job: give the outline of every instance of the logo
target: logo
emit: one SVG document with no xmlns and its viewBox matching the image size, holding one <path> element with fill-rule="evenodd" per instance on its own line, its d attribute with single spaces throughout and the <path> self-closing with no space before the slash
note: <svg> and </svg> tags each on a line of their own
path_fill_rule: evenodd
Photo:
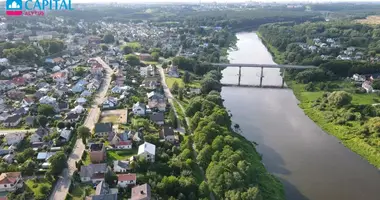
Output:
<svg viewBox="0 0 380 200">
<path fill-rule="evenodd" d="M 22 1 L 20 0 L 7 0 L 6 3 L 6 15 L 11 16 L 19 16 L 23 14 L 22 7 Z"/>
<path fill-rule="evenodd" d="M 73 10 L 71 3 L 71 0 L 17 0 L 6 0 L 6 15 L 11 16 L 20 16 L 24 15 L 31 16 L 37 15 L 38 16 L 43 16 L 46 10 Z"/>
</svg>

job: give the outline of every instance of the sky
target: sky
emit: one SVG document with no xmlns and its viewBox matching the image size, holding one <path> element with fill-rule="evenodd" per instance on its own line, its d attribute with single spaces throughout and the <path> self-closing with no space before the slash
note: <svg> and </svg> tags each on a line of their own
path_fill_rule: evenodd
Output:
<svg viewBox="0 0 380 200">
<path fill-rule="evenodd" d="M 133 0 L 70 0 L 74 3 L 87 3 L 102 2 L 106 2 L 111 3 L 109 2 L 128 3 L 133 3 L 140 2 L 138 3 L 150 2 L 154 3 L 167 2 L 172 2 L 179 3 L 184 2 L 189 3 L 187 2 L 199 3 L 199 0 L 137 0 L 139 1 Z M 275 2 L 380 2 L 380 0 L 251 0 L 254 2 L 268 2 L 266 3 Z M 248 2 L 248 0 L 201 0 L 201 2 L 212 2 L 223 3 Z"/>
</svg>

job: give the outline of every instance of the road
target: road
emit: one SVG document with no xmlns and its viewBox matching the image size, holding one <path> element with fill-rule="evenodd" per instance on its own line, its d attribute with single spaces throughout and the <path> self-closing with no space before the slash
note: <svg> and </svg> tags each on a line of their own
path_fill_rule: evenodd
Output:
<svg viewBox="0 0 380 200">
<path fill-rule="evenodd" d="M 71 178 L 73 174 L 76 169 L 75 163 L 80 160 L 85 149 L 85 146 L 80 138 L 78 138 L 72 152 L 69 157 L 67 162 L 68 168 L 63 171 L 59 179 L 56 184 L 52 193 L 49 199 L 52 200 L 65 200 L 71 183 Z M 105 100 L 108 89 L 109 88 L 113 71 L 100 57 L 95 58 L 105 69 L 105 76 L 101 86 L 98 91 L 95 95 L 94 103 L 89 110 L 90 110 L 84 123 L 84 125 L 92 130 L 95 124 L 98 120 L 101 112 L 98 106 Z"/>
<path fill-rule="evenodd" d="M 179 106 L 183 114 L 185 114 L 185 110 L 181 103 L 173 96 L 171 92 L 166 83 L 164 70 L 163 69 L 161 66 L 158 66 L 159 71 L 161 79 L 161 84 L 163 87 L 166 98 L 167 97 L 170 104 L 174 111 L 177 118 L 178 126 L 177 130 L 182 133 L 184 133 L 186 132 L 184 128 L 182 127 L 181 127 L 177 112 L 173 102 L 175 101 Z M 194 158 L 198 157 L 197 156 L 196 148 L 194 142 L 192 146 L 193 148 Z M 204 180 L 207 184 L 207 178 L 206 178 L 204 170 L 200 167 Z M 186 123 L 189 128 L 190 121 L 189 118 L 185 116 Z M 213 192 L 210 192 L 210 198 L 211 200 L 215 200 L 215 198 Z M 181 48 L 182 50 L 182 45 Z"/>
</svg>

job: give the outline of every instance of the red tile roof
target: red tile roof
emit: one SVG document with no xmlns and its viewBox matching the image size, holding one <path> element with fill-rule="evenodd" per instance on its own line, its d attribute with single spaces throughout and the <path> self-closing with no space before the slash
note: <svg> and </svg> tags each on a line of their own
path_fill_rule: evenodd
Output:
<svg viewBox="0 0 380 200">
<path fill-rule="evenodd" d="M 53 79 L 65 77 L 66 73 L 64 72 L 57 72 L 51 75 L 51 76 Z"/>
<path fill-rule="evenodd" d="M 117 145 L 117 146 L 130 145 L 133 143 L 129 140 L 127 141 L 120 141 Z"/>
<path fill-rule="evenodd" d="M 0 176 L 0 184 L 13 184 L 17 182 L 17 178 L 21 176 L 21 173 L 19 172 L 9 172 L 5 173 L 2 173 Z"/>
<path fill-rule="evenodd" d="M 119 174 L 118 177 L 118 181 L 129 181 L 134 180 L 135 182 L 136 178 L 136 174 Z"/>
<path fill-rule="evenodd" d="M 26 81 L 25 78 L 21 77 L 14 77 L 12 80 L 13 83 L 19 85 L 25 84 Z"/>
</svg>

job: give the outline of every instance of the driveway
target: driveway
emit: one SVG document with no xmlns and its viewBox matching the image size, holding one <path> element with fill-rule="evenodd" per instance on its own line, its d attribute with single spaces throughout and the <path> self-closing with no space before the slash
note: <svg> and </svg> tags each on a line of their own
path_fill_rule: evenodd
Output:
<svg viewBox="0 0 380 200">
<path fill-rule="evenodd" d="M 76 169 L 75 163 L 81 159 L 84 149 L 85 151 L 85 146 L 80 138 L 78 138 L 72 152 L 67 160 L 68 168 L 64 170 L 56 184 L 49 199 L 52 200 L 65 200 L 71 183 L 71 178 L 73 174 Z M 87 117 L 84 123 L 85 126 L 92 130 L 95 124 L 98 120 L 101 112 L 98 106 L 105 100 L 108 88 L 109 88 L 111 80 L 111 76 L 113 72 L 112 70 L 101 58 L 97 57 L 96 59 L 105 69 L 105 76 L 103 80 L 102 84 L 95 96 L 94 103 L 89 110 Z"/>
</svg>

